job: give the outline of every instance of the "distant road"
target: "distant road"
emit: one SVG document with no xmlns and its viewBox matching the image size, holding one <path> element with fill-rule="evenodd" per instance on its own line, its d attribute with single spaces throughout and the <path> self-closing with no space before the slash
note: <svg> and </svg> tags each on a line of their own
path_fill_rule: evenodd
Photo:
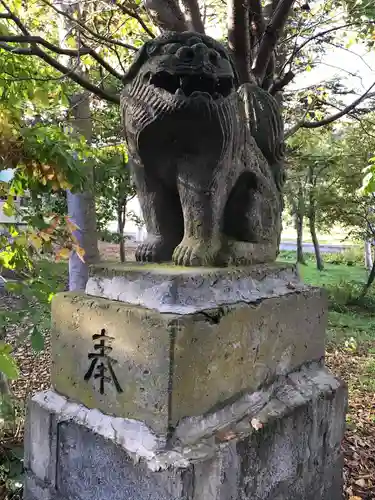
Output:
<svg viewBox="0 0 375 500">
<path fill-rule="evenodd" d="M 321 244 L 320 249 L 322 253 L 336 253 L 341 252 L 347 249 L 355 248 L 359 245 L 329 244 Z M 296 243 L 292 241 L 282 241 L 280 245 L 280 250 L 291 251 L 296 251 Z M 136 240 L 136 235 L 133 233 L 127 233 L 132 238 L 126 242 L 126 247 L 131 248 L 136 247 L 138 243 Z M 303 251 L 307 253 L 314 253 L 314 247 L 312 243 L 303 243 Z"/>
<path fill-rule="evenodd" d="M 320 251 L 323 253 L 336 253 L 341 252 L 347 249 L 356 248 L 358 245 L 344 245 L 336 244 L 332 245 L 328 244 L 320 244 Z M 297 247 L 296 248 L 296 243 L 290 242 L 281 242 L 280 247 L 281 250 L 290 251 L 296 251 Z M 314 247 L 312 243 L 303 243 L 303 251 L 307 253 L 314 253 Z"/>
</svg>

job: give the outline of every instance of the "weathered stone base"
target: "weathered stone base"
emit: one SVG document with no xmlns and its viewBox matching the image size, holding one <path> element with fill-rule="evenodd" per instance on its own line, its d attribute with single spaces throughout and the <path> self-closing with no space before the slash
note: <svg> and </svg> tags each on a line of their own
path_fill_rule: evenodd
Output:
<svg viewBox="0 0 375 500">
<path fill-rule="evenodd" d="M 27 425 L 25 466 L 27 471 L 24 500 L 292 500 L 342 500 L 342 459 L 340 447 L 343 438 L 347 397 L 346 388 L 321 365 L 313 363 L 285 377 L 281 377 L 270 386 L 254 393 L 245 395 L 233 403 L 206 416 L 188 418 L 181 421 L 174 430 L 167 445 L 142 423 L 132 420 L 112 417 L 72 402 L 52 391 L 37 394 L 30 403 Z"/>
<path fill-rule="evenodd" d="M 253 392 L 270 383 L 277 377 L 291 372 L 308 362 L 322 360 L 325 351 L 326 295 L 322 290 L 306 286 L 300 280 L 295 268 L 285 264 L 276 264 L 271 266 L 256 266 L 248 268 L 179 270 L 152 266 L 98 267 L 88 284 L 89 291 L 102 296 L 69 292 L 57 294 L 52 301 L 52 324 L 51 333 L 52 361 L 51 380 L 53 389 L 70 399 L 115 416 L 140 420 L 160 435 L 166 435 L 182 418 L 197 416 L 208 413 L 245 393 Z M 103 353 L 107 379 L 99 377 L 97 361 L 100 353 L 99 336 L 107 349 Z"/>
</svg>

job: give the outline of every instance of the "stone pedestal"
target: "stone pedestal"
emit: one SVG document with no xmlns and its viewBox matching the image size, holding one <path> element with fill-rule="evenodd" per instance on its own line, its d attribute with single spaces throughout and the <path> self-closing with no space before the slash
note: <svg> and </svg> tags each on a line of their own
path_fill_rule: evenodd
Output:
<svg viewBox="0 0 375 500">
<path fill-rule="evenodd" d="M 30 403 L 26 444 L 26 500 L 85 500 L 90 497 L 99 500 L 241 500 L 336 500 L 341 499 L 341 461 L 340 446 L 345 422 L 346 390 L 323 366 L 326 318 L 326 301 L 322 291 L 302 284 L 293 265 L 280 265 L 227 269 L 182 269 L 160 266 L 135 266 L 94 267 L 85 294 L 61 293 L 52 302 L 52 391 L 38 394 Z"/>
</svg>

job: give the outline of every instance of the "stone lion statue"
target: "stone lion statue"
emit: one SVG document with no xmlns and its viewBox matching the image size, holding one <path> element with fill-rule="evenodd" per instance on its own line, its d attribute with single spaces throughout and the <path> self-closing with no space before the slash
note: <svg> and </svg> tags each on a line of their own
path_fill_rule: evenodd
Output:
<svg viewBox="0 0 375 500">
<path fill-rule="evenodd" d="M 121 98 L 122 116 L 131 167 L 148 234 L 147 240 L 138 246 L 135 259 L 142 262 L 154 262 L 173 261 L 177 266 L 226 266 L 272 261 L 277 257 L 281 228 L 284 141 L 282 121 L 277 103 L 269 93 L 252 84 L 239 85 L 236 71 L 230 56 L 222 45 L 208 36 L 191 32 L 178 33 L 170 32 L 143 44 L 125 78 L 125 85 Z"/>
</svg>

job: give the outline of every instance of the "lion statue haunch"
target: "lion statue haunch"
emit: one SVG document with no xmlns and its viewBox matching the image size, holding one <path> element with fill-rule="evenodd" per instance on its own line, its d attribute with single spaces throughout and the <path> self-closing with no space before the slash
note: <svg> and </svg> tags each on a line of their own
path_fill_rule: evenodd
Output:
<svg viewBox="0 0 375 500">
<path fill-rule="evenodd" d="M 238 85 L 238 78 L 230 56 L 222 45 L 210 37 L 191 32 L 179 33 L 166 33 L 142 46 L 125 79 L 125 86 L 121 99 L 122 114 L 131 167 L 148 233 L 148 239 L 137 247 L 136 261 L 147 262 L 173 261 L 176 265 L 191 266 L 223 266 L 231 264 L 246 264 L 273 261 L 277 257 L 281 228 L 284 141 L 282 120 L 276 102 L 271 95 L 253 84 Z"/>
</svg>

